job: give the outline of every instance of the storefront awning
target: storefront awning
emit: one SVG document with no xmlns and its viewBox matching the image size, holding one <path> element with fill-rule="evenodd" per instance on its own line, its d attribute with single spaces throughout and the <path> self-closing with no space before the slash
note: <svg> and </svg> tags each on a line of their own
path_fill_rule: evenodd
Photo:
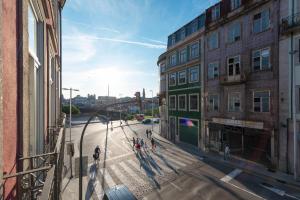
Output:
<svg viewBox="0 0 300 200">
<path fill-rule="evenodd" d="M 212 118 L 212 122 L 214 123 L 226 125 L 233 126 L 243 127 L 246 128 L 259 129 L 263 130 L 264 124 L 263 122 L 246 121 L 242 120 L 227 119 L 221 118 Z"/>
</svg>

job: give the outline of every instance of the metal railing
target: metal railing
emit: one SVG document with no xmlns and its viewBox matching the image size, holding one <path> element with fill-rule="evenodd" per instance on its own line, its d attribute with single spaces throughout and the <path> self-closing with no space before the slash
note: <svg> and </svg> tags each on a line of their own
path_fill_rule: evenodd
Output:
<svg viewBox="0 0 300 200">
<path fill-rule="evenodd" d="M 50 179 L 56 184 L 50 188 L 54 188 L 58 195 L 60 191 L 61 181 L 64 150 L 65 138 L 65 130 L 64 126 L 65 122 L 65 115 L 62 116 L 59 126 L 52 129 L 53 130 L 51 136 L 48 141 L 49 145 L 48 146 L 48 150 L 45 149 L 47 153 L 26 157 L 18 159 L 20 166 L 26 166 L 24 171 L 18 172 L 11 174 L 5 174 L 3 177 L 2 189 L 0 187 L 0 191 L 4 190 L 3 182 L 4 184 L 7 179 L 13 178 L 17 178 L 19 184 L 19 189 L 18 193 L 19 199 L 26 200 L 38 199 L 41 194 L 43 195 L 44 188 L 46 185 L 48 179 Z M 54 170 L 56 174 L 53 177 L 50 172 Z M 0 196 L 0 200 L 4 197 L 3 192 Z M 57 195 L 52 199 L 59 199 Z"/>
<path fill-rule="evenodd" d="M 300 26 L 300 13 L 297 13 L 295 14 L 282 19 L 282 24 L 281 26 L 283 34 L 284 32 L 288 32 L 291 29 L 295 27 Z"/>
</svg>

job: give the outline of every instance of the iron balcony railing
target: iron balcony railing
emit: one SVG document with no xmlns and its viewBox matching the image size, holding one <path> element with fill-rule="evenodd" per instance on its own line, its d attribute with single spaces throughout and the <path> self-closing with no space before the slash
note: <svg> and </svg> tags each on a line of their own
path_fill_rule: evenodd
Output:
<svg viewBox="0 0 300 200">
<path fill-rule="evenodd" d="M 282 26 L 281 24 L 282 33 L 285 33 L 290 31 L 297 27 L 299 27 L 300 29 L 300 12 L 295 14 L 282 19 Z"/>
</svg>

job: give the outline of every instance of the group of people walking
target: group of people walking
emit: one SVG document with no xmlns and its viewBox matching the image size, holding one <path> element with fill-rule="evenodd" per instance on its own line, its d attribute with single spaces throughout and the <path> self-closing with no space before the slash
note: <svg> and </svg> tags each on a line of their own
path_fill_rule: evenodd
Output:
<svg viewBox="0 0 300 200">
<path fill-rule="evenodd" d="M 147 151 L 148 150 L 148 146 L 146 140 L 145 142 L 143 138 L 139 139 L 141 138 L 136 138 L 134 136 L 132 141 L 133 143 L 133 150 L 137 150 L 140 154 L 142 148 L 143 149 L 145 150 L 143 151 Z M 151 138 L 151 146 L 152 150 L 155 150 L 156 145 L 155 144 L 154 138 Z"/>
</svg>

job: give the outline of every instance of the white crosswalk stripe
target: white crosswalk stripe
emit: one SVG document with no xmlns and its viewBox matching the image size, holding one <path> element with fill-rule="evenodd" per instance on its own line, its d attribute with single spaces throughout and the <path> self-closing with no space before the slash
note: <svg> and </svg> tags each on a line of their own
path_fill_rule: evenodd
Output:
<svg viewBox="0 0 300 200">
<path fill-rule="evenodd" d="M 121 162 L 120 164 L 121 168 L 122 166 L 124 170 L 131 175 L 132 179 L 134 179 L 135 182 L 141 184 L 145 184 L 146 182 L 146 181 L 139 177 L 140 176 L 129 167 L 128 166 L 125 162 Z"/>
<path fill-rule="evenodd" d="M 191 164 L 194 162 L 192 161 L 189 159 L 187 159 L 187 158 L 180 155 L 180 156 L 173 154 L 169 152 L 166 152 L 166 150 L 163 154 L 168 156 L 169 157 L 173 157 L 174 159 L 174 157 L 178 160 L 186 164 Z"/>
<path fill-rule="evenodd" d="M 155 160 L 159 166 L 161 169 L 162 167 L 162 171 L 168 172 L 172 172 L 173 170 L 169 167 L 165 164 L 167 163 L 165 163 L 159 158 L 155 159 Z"/>
<path fill-rule="evenodd" d="M 109 187 L 115 186 L 116 184 L 110 175 L 108 171 L 109 170 L 104 170 L 103 168 L 99 170 L 101 171 L 100 172 L 104 178 L 105 181 Z"/>
<path fill-rule="evenodd" d="M 181 164 L 175 163 L 177 161 L 173 162 L 172 161 L 172 160 L 167 157 L 169 156 L 162 155 L 158 156 L 160 155 L 153 154 L 153 155 L 156 159 L 157 160 L 159 161 L 170 168 L 178 169 L 182 167 Z"/>
<path fill-rule="evenodd" d="M 112 164 L 109 168 L 113 171 L 120 181 L 126 185 L 130 185 L 134 182 L 132 182 L 128 179 L 129 178 L 125 176 L 115 164 L 113 166 Z"/>
<path fill-rule="evenodd" d="M 171 163 L 177 168 L 183 167 L 187 165 L 181 162 L 182 161 L 177 160 L 172 157 L 168 156 L 164 156 L 164 157 L 167 161 Z"/>
</svg>

